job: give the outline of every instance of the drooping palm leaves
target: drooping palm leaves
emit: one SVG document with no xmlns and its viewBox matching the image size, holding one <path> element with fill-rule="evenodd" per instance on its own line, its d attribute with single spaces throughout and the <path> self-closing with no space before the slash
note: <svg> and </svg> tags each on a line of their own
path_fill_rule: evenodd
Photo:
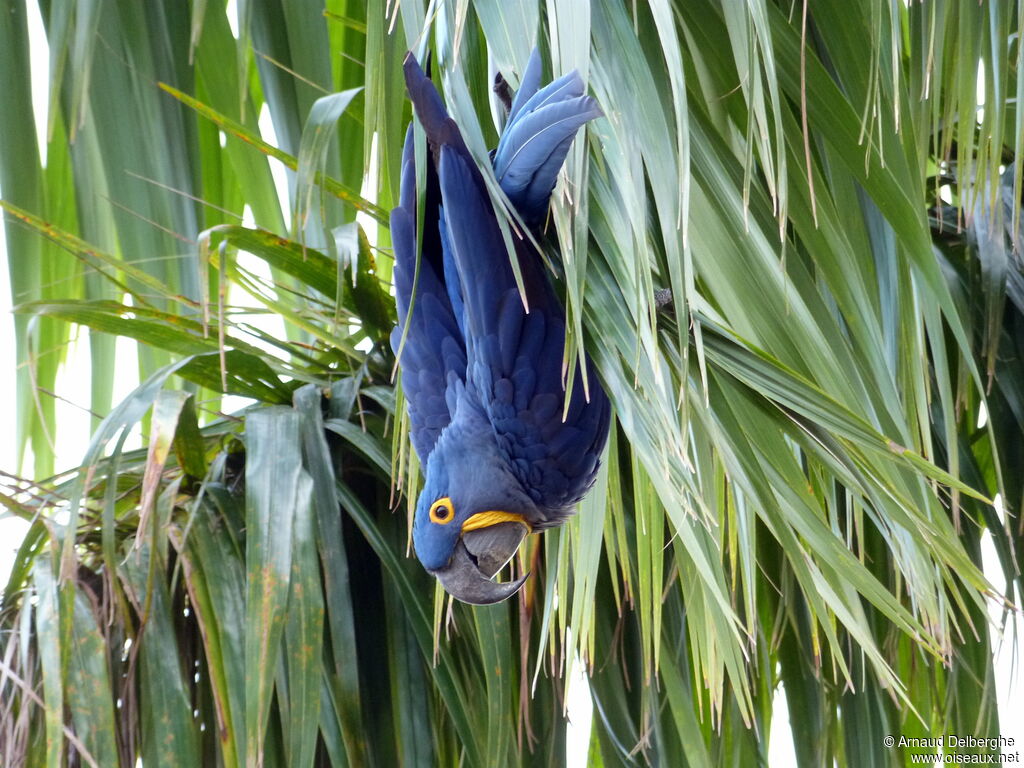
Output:
<svg viewBox="0 0 1024 768">
<path fill-rule="evenodd" d="M 43 167 L 31 119 L 25 3 L 8 0 L 1 15 L 0 177 L 19 339 L 19 444 L 33 448 L 36 482 L 7 481 L 4 506 L 33 522 L 0 605 L 0 754 L 51 766 L 74 754 L 85 763 L 274 764 L 560 764 L 564 742 L 563 675 L 579 659 L 588 666 L 595 708 L 593 755 L 605 764 L 749 764 L 766 756 L 775 687 L 784 683 L 800 764 L 903 763 L 902 753 L 883 749 L 884 734 L 998 733 L 978 541 L 991 534 L 1013 598 L 1020 598 L 1022 426 L 1020 205 L 1022 144 L 1021 3 L 733 2 L 452 3 L 238 2 L 234 36 L 221 3 L 193 2 L 189 20 L 174 3 L 42 2 L 51 62 L 50 138 Z M 574 146 L 546 232 L 572 328 L 567 357 L 591 355 L 616 406 L 617 426 L 598 485 L 570 525 L 531 540 L 520 561 L 536 575 L 520 601 L 480 610 L 447 605 L 408 553 L 405 501 L 418 482 L 385 340 L 393 320 L 387 228 L 408 112 L 400 80 L 403 51 L 433 49 L 436 78 L 481 165 L 496 135 L 493 71 L 514 84 L 536 37 L 557 74 L 578 67 L 607 114 Z M 82 468 L 54 477 L 49 439 L 61 439 L 50 398 L 71 322 L 90 329 L 92 410 L 104 416 Z M 115 334 L 137 341 L 142 385 L 124 402 L 111 406 Z M 250 319 L 255 311 L 283 318 L 286 338 L 275 338 Z M 291 168 L 283 210 L 272 179 L 272 163 Z M 124 451 L 125 436 L 141 421 L 149 450 Z M 219 414 L 223 394 L 251 397 L 247 411 Z M 272 118 L 276 147 L 258 129 L 262 110 Z M 673 302 L 659 310 L 653 296 L 668 287 Z"/>
</svg>

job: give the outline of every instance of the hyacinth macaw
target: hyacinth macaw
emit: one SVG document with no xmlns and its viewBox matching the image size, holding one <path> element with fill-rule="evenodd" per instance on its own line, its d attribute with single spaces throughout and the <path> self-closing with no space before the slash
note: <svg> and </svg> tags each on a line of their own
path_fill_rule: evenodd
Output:
<svg viewBox="0 0 1024 768">
<path fill-rule="evenodd" d="M 391 215 L 398 322 L 390 341 L 399 358 L 413 444 L 425 469 L 425 484 L 415 508 L 413 539 L 418 560 L 458 599 L 473 604 L 495 603 L 517 592 L 527 577 L 501 584 L 490 580 L 514 554 L 526 534 L 562 523 L 593 484 L 609 427 L 609 403 L 592 370 L 588 370 L 589 400 L 577 378 L 567 405 L 563 382 L 564 312 L 552 288 L 539 254 L 527 238 L 514 238 L 528 309 L 517 287 L 509 256 L 483 178 L 433 84 L 410 53 L 405 62 L 405 80 L 417 116 L 426 133 L 428 148 L 421 243 L 417 243 L 417 197 L 412 125 L 405 141 L 399 205 Z M 526 224 L 535 230 L 543 222 L 556 177 L 578 128 L 601 113 L 575 71 L 540 89 L 541 61 L 534 50 L 492 160 L 496 179 Z"/>
</svg>

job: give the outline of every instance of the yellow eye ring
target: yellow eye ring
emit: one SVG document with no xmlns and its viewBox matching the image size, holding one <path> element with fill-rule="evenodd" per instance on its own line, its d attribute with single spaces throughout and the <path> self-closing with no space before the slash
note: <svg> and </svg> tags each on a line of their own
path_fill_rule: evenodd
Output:
<svg viewBox="0 0 1024 768">
<path fill-rule="evenodd" d="M 445 525 L 451 522 L 455 517 L 452 503 L 449 497 L 442 497 L 434 502 L 431 506 L 429 512 L 429 516 L 431 521 L 438 524 Z"/>
</svg>

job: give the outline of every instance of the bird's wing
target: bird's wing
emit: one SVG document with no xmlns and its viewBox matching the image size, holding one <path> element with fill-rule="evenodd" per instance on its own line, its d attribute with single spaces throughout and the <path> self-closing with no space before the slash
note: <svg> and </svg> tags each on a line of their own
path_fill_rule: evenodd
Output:
<svg viewBox="0 0 1024 768">
<path fill-rule="evenodd" d="M 425 196 L 420 267 L 417 277 L 416 204 L 416 186 L 412 131 L 410 126 L 403 153 L 400 204 L 391 212 L 391 231 L 394 255 L 394 278 L 398 323 L 391 336 L 392 348 L 400 358 L 403 390 L 408 404 L 411 438 L 421 462 L 425 463 L 442 429 L 448 425 L 455 407 L 453 400 L 458 383 L 464 382 L 466 374 L 466 355 L 463 334 L 457 317 L 461 317 L 461 297 L 451 295 L 445 280 L 444 255 L 446 237 L 440 224 L 440 193 L 436 173 L 431 163 L 427 163 L 427 187 Z M 453 298 L 457 303 L 457 309 L 453 309 Z"/>
<path fill-rule="evenodd" d="M 465 307 L 468 381 L 476 390 L 511 470 L 538 506 L 549 511 L 551 517 L 540 525 L 558 523 L 592 485 L 608 429 L 609 405 L 592 369 L 588 371 L 592 394 L 588 403 L 578 376 L 567 406 L 562 374 L 565 339 L 564 313 L 545 276 L 538 255 L 525 247 L 517 254 L 530 308 L 527 312 L 518 289 L 489 198 L 480 188 L 472 160 L 453 147 L 441 146 L 439 176 L 451 254 L 461 278 Z"/>
<path fill-rule="evenodd" d="M 508 117 L 509 122 L 514 121 L 524 105 L 538 90 L 540 84 L 542 64 L 539 49 L 534 47 L 520 82 L 520 86 L 513 99 Z"/>
<path fill-rule="evenodd" d="M 580 385 L 575 386 L 566 410 L 562 375 L 565 334 L 564 312 L 551 288 L 538 255 L 527 244 L 516 254 L 530 311 L 524 307 L 501 232 L 481 174 L 435 90 L 412 57 L 405 64 L 409 92 L 437 162 L 444 227 L 447 239 L 445 272 L 460 283 L 467 359 L 467 383 L 477 392 L 513 474 L 540 507 L 551 511 L 553 524 L 592 484 L 608 427 L 609 411 L 607 399 L 591 371 L 591 399 L 588 403 Z"/>
</svg>

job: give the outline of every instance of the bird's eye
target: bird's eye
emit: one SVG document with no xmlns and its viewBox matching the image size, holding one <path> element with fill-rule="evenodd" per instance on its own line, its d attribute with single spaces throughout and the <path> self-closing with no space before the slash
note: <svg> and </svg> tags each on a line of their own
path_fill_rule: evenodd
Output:
<svg viewBox="0 0 1024 768">
<path fill-rule="evenodd" d="M 434 502 L 429 511 L 429 515 L 432 522 L 444 525 L 450 522 L 455 517 L 451 500 L 446 496 Z"/>
</svg>

